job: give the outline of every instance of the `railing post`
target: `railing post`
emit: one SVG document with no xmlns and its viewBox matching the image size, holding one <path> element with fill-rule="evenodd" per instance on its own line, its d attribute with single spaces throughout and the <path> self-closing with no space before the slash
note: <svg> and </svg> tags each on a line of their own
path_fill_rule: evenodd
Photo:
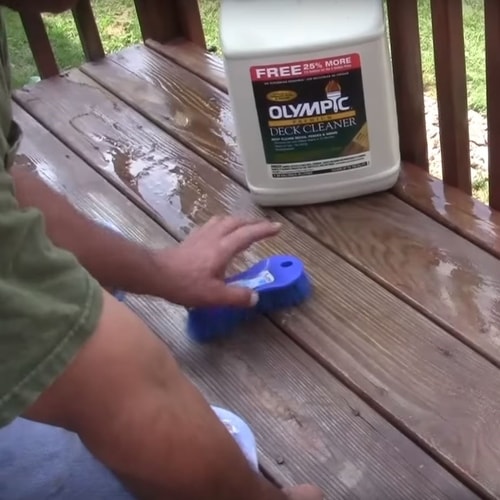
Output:
<svg viewBox="0 0 500 500">
<path fill-rule="evenodd" d="M 205 40 L 198 3 L 198 0 L 135 0 L 136 9 L 141 29 L 142 36 L 144 40 L 151 39 L 161 43 L 177 38 L 185 38 L 205 48 Z"/>
<path fill-rule="evenodd" d="M 177 0 L 184 37 L 201 47 L 205 49 L 206 45 L 205 37 L 198 0 Z"/>
<path fill-rule="evenodd" d="M 488 146 L 489 152 L 488 156 L 489 182 L 489 203 L 492 208 L 496 210 L 500 210 L 500 94 L 499 90 L 500 82 L 500 5 L 499 0 L 485 0 L 485 28 L 486 52 L 487 97 L 488 141 Z"/>
<path fill-rule="evenodd" d="M 99 32 L 91 6 L 90 0 L 79 0 L 78 2 L 72 11 L 74 20 L 77 28 L 84 52 L 87 61 L 96 61 L 104 57 L 105 55 Z"/>
<path fill-rule="evenodd" d="M 440 128 L 441 153 L 443 172 L 443 179 L 446 184 L 457 187 L 468 194 L 471 194 L 471 185 L 468 110 L 467 97 L 465 48 L 462 2 L 455 0 L 431 0 L 431 4 L 435 65 L 437 98 Z"/>
<path fill-rule="evenodd" d="M 398 117 L 401 155 L 403 160 L 413 163 L 428 171 L 428 150 L 426 130 L 425 110 L 420 41 L 417 0 L 387 0 L 387 10 L 389 25 L 391 49 Z"/>
<path fill-rule="evenodd" d="M 42 79 L 49 78 L 59 74 L 59 69 L 46 30 L 41 14 L 31 13 L 22 13 L 20 16 L 39 74 Z"/>
</svg>

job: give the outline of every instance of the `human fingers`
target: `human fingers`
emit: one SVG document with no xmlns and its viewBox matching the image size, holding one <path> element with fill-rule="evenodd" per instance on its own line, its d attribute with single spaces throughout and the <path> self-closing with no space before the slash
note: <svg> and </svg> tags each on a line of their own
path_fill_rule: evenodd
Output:
<svg viewBox="0 0 500 500">
<path fill-rule="evenodd" d="M 260 222 L 240 227 L 229 234 L 222 240 L 221 245 L 222 246 L 223 258 L 229 259 L 248 248 L 253 244 L 261 240 L 277 235 L 282 228 L 282 224 L 265 220 Z"/>
<path fill-rule="evenodd" d="M 237 216 L 217 216 L 211 219 L 212 221 L 208 228 L 210 231 L 210 236 L 213 238 L 221 238 L 229 234 L 242 227 L 254 224 L 259 221 L 251 217 Z"/>
<path fill-rule="evenodd" d="M 258 302 L 259 298 L 258 293 L 249 288 L 247 288 L 240 286 L 226 284 L 222 282 L 210 289 L 210 302 L 215 305 L 220 306 L 229 306 L 246 308 L 255 306 Z"/>
</svg>

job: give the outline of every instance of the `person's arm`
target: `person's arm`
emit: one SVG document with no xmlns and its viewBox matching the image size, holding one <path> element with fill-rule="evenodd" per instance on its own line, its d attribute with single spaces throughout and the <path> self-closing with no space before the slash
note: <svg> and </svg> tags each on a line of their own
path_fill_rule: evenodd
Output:
<svg viewBox="0 0 500 500">
<path fill-rule="evenodd" d="M 55 245 L 73 253 L 84 267 L 105 287 L 111 288 L 116 287 L 134 293 L 155 295 L 156 291 L 157 272 L 152 251 L 146 247 L 135 244 L 117 233 L 85 217 L 62 196 L 49 187 L 33 171 L 15 164 L 10 173 L 14 181 L 16 197 L 21 208 L 32 207 L 39 209 L 44 215 L 47 234 Z"/>
<path fill-rule="evenodd" d="M 139 499 L 260 500 L 316 500 L 322 496 L 294 489 L 284 493 L 253 470 L 235 441 L 192 383 L 182 374 L 167 348 L 132 311 L 103 291 L 71 255 L 54 247 L 46 237 L 43 222 L 38 212 L 33 210 L 19 210 L 10 177 L 0 170 L 0 316 L 2 323 L 0 338 L 2 361 L 0 365 L 0 425 L 5 425 L 18 415 L 37 421 L 63 427 L 77 433 L 92 454 L 113 471 Z M 197 235 L 213 249 L 211 255 L 221 255 L 222 263 L 246 241 L 247 229 L 231 231 L 236 221 L 211 222 Z"/>
<path fill-rule="evenodd" d="M 197 390 L 182 373 L 167 348 L 132 311 L 103 290 L 68 252 L 57 249 L 46 237 L 42 219 L 37 211 L 19 209 L 9 175 L 0 169 L 0 353 L 0 426 L 6 425 L 20 415 L 33 420 L 62 427 L 77 433 L 90 452 L 111 469 L 141 499 L 258 499 L 283 500 L 285 495 L 254 472 L 236 442 Z"/>
<path fill-rule="evenodd" d="M 41 422 L 60 426 L 77 433 L 91 452 L 117 475 L 139 499 L 232 500 L 285 500 L 287 496 L 251 468 L 234 440 L 195 387 L 182 373 L 167 348 L 142 322 L 135 314 L 106 293 L 101 320 L 94 334 L 63 373 L 25 413 L 25 417 Z"/>
<path fill-rule="evenodd" d="M 215 217 L 199 229 L 195 230 L 180 244 L 170 248 L 153 250 L 132 242 L 116 232 L 85 217 L 62 196 L 50 188 L 33 172 L 25 167 L 14 166 L 11 172 L 14 181 L 16 196 L 20 207 L 33 207 L 41 211 L 44 217 L 48 236 L 55 245 L 69 251 L 76 256 L 82 265 L 107 289 L 118 288 L 132 293 L 156 296 L 187 307 L 214 305 L 233 305 L 243 307 L 254 305 L 258 298 L 249 289 L 226 285 L 223 280 L 227 266 L 234 257 L 256 242 L 275 235 L 280 231 L 281 225 L 267 220 L 250 220 L 234 217 Z"/>
</svg>

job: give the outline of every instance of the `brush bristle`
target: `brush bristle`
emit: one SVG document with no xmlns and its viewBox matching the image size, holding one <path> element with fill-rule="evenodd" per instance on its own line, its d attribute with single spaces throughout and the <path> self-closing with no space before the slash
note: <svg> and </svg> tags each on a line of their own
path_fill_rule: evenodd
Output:
<svg viewBox="0 0 500 500">
<path fill-rule="evenodd" d="M 225 337 L 232 333 L 235 328 L 241 323 L 249 320 L 257 314 L 255 308 L 248 309 L 232 308 L 229 307 L 215 314 L 213 313 L 209 315 L 200 310 L 194 311 L 188 313 L 188 321 L 187 328 L 188 336 L 194 340 L 202 343 Z"/>
<path fill-rule="evenodd" d="M 300 304 L 310 296 L 312 292 L 312 286 L 310 280 L 304 272 L 300 278 L 291 286 L 283 290 L 274 290 L 268 293 L 262 295 L 256 307 L 259 313 L 264 314 L 268 314 L 281 309 L 298 306 Z"/>
<path fill-rule="evenodd" d="M 241 323 L 249 321 L 258 314 L 268 314 L 281 309 L 298 306 L 312 294 L 312 285 L 308 276 L 304 273 L 294 284 L 286 289 L 276 290 L 271 291 L 261 294 L 259 302 L 254 308 L 247 309 L 237 308 L 225 308 L 219 311 L 215 311 L 193 310 L 188 313 L 187 331 L 190 338 L 201 343 L 209 342 L 216 339 L 229 336 Z"/>
</svg>

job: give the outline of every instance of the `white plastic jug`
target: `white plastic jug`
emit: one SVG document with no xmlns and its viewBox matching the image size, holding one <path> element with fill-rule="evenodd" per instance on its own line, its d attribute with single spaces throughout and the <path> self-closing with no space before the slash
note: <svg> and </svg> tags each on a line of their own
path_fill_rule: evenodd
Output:
<svg viewBox="0 0 500 500">
<path fill-rule="evenodd" d="M 396 183 L 401 168 L 395 99 L 382 0 L 221 0 L 220 38 L 239 147 L 249 189 L 257 203 L 269 206 L 309 204 L 343 199 L 389 189 Z"/>
</svg>

